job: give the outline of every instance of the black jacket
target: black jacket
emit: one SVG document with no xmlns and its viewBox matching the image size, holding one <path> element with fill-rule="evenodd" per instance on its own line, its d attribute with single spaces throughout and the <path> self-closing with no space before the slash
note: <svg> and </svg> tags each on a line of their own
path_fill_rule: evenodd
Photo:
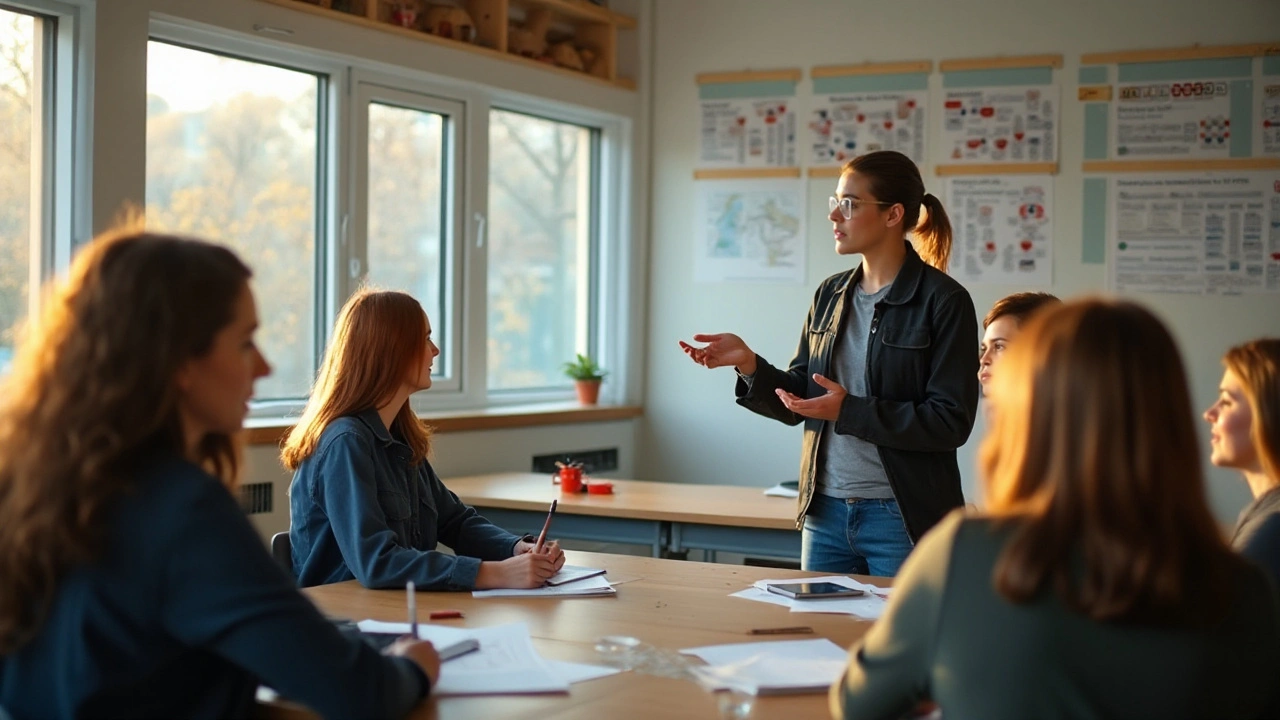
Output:
<svg viewBox="0 0 1280 720">
<path fill-rule="evenodd" d="M 907 242 L 907 256 L 887 296 L 876 304 L 870 331 L 866 364 L 868 397 L 845 397 L 834 429 L 837 433 L 856 436 L 876 445 L 909 534 L 914 542 L 952 509 L 964 504 L 955 450 L 967 440 L 974 424 L 979 392 L 976 312 L 967 290 L 951 277 L 925 264 Z M 739 404 L 759 414 L 793 425 L 805 423 L 801 463 L 797 527 L 801 527 L 814 491 L 818 449 L 824 421 L 796 415 L 784 407 L 774 392 L 777 387 L 808 399 L 826 392 L 811 379 L 814 372 L 830 377 L 832 353 L 844 328 L 849 294 L 861 279 L 862 266 L 828 277 L 818 289 L 794 356 L 785 372 L 757 357 L 757 370 L 750 383 L 739 379 L 735 392 Z"/>
</svg>

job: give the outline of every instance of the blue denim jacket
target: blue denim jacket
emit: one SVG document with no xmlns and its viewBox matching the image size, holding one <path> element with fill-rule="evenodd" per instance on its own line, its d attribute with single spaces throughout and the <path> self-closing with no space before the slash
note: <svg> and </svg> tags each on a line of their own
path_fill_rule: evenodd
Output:
<svg viewBox="0 0 1280 720">
<path fill-rule="evenodd" d="M 422 590 L 473 590 L 481 561 L 499 561 L 511 557 L 520 538 L 495 526 L 447 489 L 427 461 L 412 465 L 410 447 L 391 436 L 374 409 L 359 414 L 336 419 L 323 431 L 316 450 L 295 472 L 290 489 L 292 564 L 300 585 L 304 587 L 356 579 L 367 588 L 401 588 L 411 579 Z M 439 542 L 455 550 L 456 557 L 435 550 Z"/>
</svg>

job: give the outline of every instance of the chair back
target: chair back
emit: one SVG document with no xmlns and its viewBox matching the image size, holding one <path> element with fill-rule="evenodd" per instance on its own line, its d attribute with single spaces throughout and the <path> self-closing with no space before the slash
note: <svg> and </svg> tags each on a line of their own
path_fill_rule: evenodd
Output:
<svg viewBox="0 0 1280 720">
<path fill-rule="evenodd" d="M 272 555 L 277 562 L 283 567 L 290 578 L 296 580 L 293 569 L 291 551 L 291 543 L 288 531 L 274 534 L 271 538 L 270 546 Z"/>
</svg>

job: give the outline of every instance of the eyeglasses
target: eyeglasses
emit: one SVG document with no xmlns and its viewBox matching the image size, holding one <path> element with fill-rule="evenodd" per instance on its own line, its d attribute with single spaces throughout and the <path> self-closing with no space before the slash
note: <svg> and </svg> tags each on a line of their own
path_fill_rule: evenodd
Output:
<svg viewBox="0 0 1280 720">
<path fill-rule="evenodd" d="M 829 197 L 829 213 L 833 213 L 839 207 L 842 216 L 847 220 L 851 219 L 854 211 L 860 206 L 864 204 L 877 205 L 893 205 L 898 203 L 880 201 L 862 200 L 860 199 L 856 201 L 850 197 L 837 197 L 833 195 Z"/>
</svg>

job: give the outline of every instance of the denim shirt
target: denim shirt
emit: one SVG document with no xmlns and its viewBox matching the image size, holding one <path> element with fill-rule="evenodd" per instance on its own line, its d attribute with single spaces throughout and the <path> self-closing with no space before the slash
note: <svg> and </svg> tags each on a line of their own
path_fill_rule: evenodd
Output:
<svg viewBox="0 0 1280 720">
<path fill-rule="evenodd" d="M 290 488 L 292 564 L 300 585 L 304 587 L 356 579 L 367 588 L 398 588 L 411 581 L 421 590 L 473 590 L 481 561 L 499 561 L 511 557 L 520 538 L 492 524 L 445 487 L 426 459 L 414 466 L 410 447 L 390 434 L 374 409 L 356 415 L 337 418 L 324 429 L 315 452 L 296 469 Z M 455 550 L 456 556 L 436 551 L 439 542 Z"/>
</svg>

